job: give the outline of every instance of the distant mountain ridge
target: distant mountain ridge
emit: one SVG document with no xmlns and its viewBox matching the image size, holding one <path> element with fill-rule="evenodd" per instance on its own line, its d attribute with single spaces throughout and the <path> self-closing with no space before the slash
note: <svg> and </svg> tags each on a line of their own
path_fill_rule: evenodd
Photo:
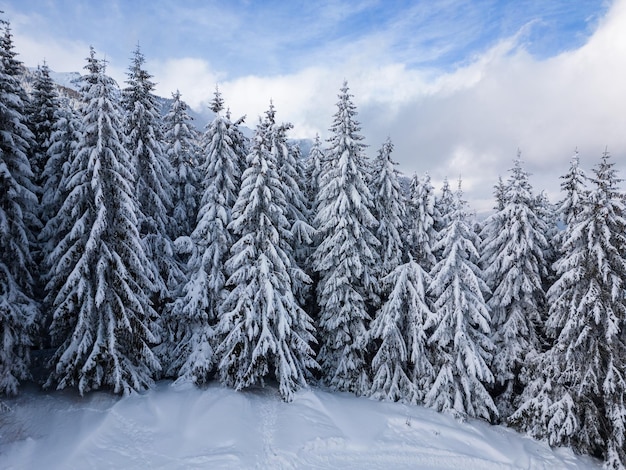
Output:
<svg viewBox="0 0 626 470">
<path fill-rule="evenodd" d="M 67 99 L 72 104 L 79 99 L 79 92 L 81 79 L 82 75 L 78 72 L 58 72 L 51 70 L 49 72 L 51 78 L 57 86 L 57 91 L 62 99 Z M 187 109 L 189 114 L 193 119 L 194 126 L 200 131 L 203 132 L 208 124 L 214 119 L 215 113 L 207 107 L 199 112 L 191 108 Z M 31 92 L 35 78 L 37 67 L 24 67 L 22 83 L 27 92 Z M 290 139 L 290 141 L 298 145 L 303 157 L 307 157 L 310 150 L 313 144 L 313 140 L 309 139 Z M 170 109 L 173 99 L 157 96 L 157 100 L 159 104 L 159 112 L 164 116 Z M 253 129 L 241 125 L 241 129 L 245 136 L 251 137 L 254 133 Z M 119 84 L 122 89 L 124 84 Z"/>
</svg>

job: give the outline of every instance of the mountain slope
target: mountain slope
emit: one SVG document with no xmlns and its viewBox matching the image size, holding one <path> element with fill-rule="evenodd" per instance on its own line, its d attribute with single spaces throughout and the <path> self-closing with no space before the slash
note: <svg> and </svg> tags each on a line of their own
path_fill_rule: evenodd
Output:
<svg viewBox="0 0 626 470">
<path fill-rule="evenodd" d="M 203 391 L 190 387 L 172 387 L 169 382 L 160 382 L 154 391 L 121 399 L 103 392 L 91 393 L 82 398 L 70 391 L 45 394 L 29 388 L 17 398 L 6 400 L 12 410 L 0 416 L 0 469 L 147 468 L 172 469 L 194 468 L 329 469 L 333 468 L 373 469 L 384 468 L 457 469 L 462 466 L 469 469 L 599 469 L 599 464 L 591 458 L 576 456 L 567 449 L 552 450 L 546 445 L 521 436 L 511 430 L 477 421 L 459 422 L 449 416 L 416 406 L 379 402 L 342 393 L 331 393 L 315 389 L 300 391 L 292 403 L 283 403 L 274 387 L 237 392 L 213 384 Z"/>
</svg>

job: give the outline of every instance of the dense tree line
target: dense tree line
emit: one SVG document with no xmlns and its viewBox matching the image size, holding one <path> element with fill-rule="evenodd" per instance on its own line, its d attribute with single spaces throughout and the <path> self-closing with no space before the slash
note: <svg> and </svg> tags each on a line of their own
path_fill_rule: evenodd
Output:
<svg viewBox="0 0 626 470">
<path fill-rule="evenodd" d="M 608 151 L 604 152 L 590 177 L 580 167 L 577 153 L 562 181 L 563 199 L 554 206 L 533 189 L 519 153 L 507 177 L 496 183 L 494 214 L 477 222 L 464 199 L 460 181 L 455 191 L 446 180 L 438 194 L 427 175 L 413 175 L 405 192 L 394 163 L 392 140 L 384 142 L 373 161 L 366 157 L 355 105 L 346 82 L 342 85 L 326 143 L 318 137 L 306 157 L 287 138 L 292 124 L 277 122 L 273 103 L 255 125 L 253 138 L 243 137 L 242 118 L 233 120 L 218 89 L 209 105 L 215 116 L 202 133 L 195 130 L 180 92 L 174 92 L 170 110 L 161 117 L 141 50 L 135 49 L 123 89 L 106 74 L 106 63 L 90 50 L 77 104 L 58 94 L 46 63 L 37 69 L 32 91 L 27 93 L 21 81 L 23 66 L 16 58 L 9 24 L 3 21 L 0 48 L 0 393 L 12 396 L 30 375 L 32 349 L 50 348 L 46 386 L 86 391 L 104 388 L 119 393 L 144 390 L 161 378 L 204 384 L 215 379 L 236 390 L 274 380 L 287 402 L 299 388 L 315 383 L 365 396 L 422 405 L 468 417 L 508 424 L 555 445 L 602 457 L 608 469 L 625 467 L 626 376 L 626 236 L 625 197 Z"/>
</svg>

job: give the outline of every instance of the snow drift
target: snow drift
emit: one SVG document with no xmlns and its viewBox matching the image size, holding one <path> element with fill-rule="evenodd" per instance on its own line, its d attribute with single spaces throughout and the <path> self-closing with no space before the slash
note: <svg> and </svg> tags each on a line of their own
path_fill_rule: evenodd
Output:
<svg viewBox="0 0 626 470">
<path fill-rule="evenodd" d="M 122 398 L 103 392 L 92 392 L 81 398 L 73 391 L 46 393 L 26 388 L 19 397 L 5 401 L 12 409 L 0 416 L 0 469 L 44 469 L 127 468 L 173 469 L 211 468 L 274 469 L 403 469 L 581 469 L 600 468 L 592 458 L 578 456 L 566 449 L 551 450 L 547 445 L 521 436 L 512 430 L 474 420 L 462 423 L 449 416 L 421 407 L 376 401 L 343 393 L 330 393 L 315 388 L 296 393 L 293 403 L 283 403 L 275 387 L 257 388 L 242 392 L 236 392 L 216 384 L 202 390 L 192 387 L 174 387 L 168 382 L 160 382 L 154 390 Z"/>
</svg>

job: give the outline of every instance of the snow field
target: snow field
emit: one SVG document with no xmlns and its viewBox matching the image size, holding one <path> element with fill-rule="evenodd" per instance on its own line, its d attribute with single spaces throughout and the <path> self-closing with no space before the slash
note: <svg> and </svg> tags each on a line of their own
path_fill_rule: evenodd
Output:
<svg viewBox="0 0 626 470">
<path fill-rule="evenodd" d="M 293 403 L 283 403 L 275 387 L 256 388 L 240 393 L 215 384 L 204 390 L 185 386 L 174 387 L 168 382 L 160 382 L 153 391 L 121 398 L 102 392 L 92 392 L 82 398 L 72 391 L 44 393 L 28 388 L 17 398 L 6 400 L 12 411 L 0 416 L 0 469 L 87 469 L 126 468 L 143 469 L 418 469 L 599 469 L 599 464 L 591 458 L 578 456 L 566 449 L 551 450 L 547 445 L 522 436 L 511 430 L 474 420 L 461 423 L 450 416 L 421 407 L 376 401 L 343 393 L 332 393 L 317 389 L 302 390 L 296 394 Z"/>
</svg>

